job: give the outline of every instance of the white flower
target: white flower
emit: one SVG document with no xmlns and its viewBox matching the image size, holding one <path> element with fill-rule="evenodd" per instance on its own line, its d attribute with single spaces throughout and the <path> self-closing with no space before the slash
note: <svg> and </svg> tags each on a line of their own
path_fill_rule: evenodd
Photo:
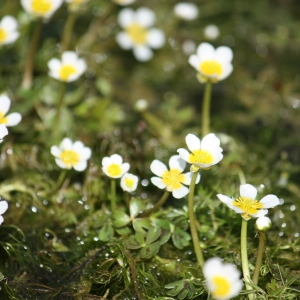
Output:
<svg viewBox="0 0 300 300">
<path fill-rule="evenodd" d="M 174 8 L 174 12 L 176 16 L 183 19 L 188 21 L 193 20 L 197 18 L 199 14 L 199 10 L 197 6 L 193 3 L 187 2 L 181 2 L 177 4 L 176 4 Z"/>
<path fill-rule="evenodd" d="M 114 154 L 109 157 L 104 157 L 102 161 L 102 169 L 104 173 L 108 176 L 112 178 L 120 178 L 126 173 L 127 173 L 130 167 L 130 164 L 128 163 L 123 163 L 123 159 L 120 155 L 116 154 Z"/>
<path fill-rule="evenodd" d="M 151 163 L 150 168 L 153 173 L 159 177 L 152 177 L 151 182 L 156 186 L 161 189 L 165 189 L 170 192 L 172 192 L 173 197 L 179 199 L 187 195 L 189 191 L 189 189 L 183 185 L 190 185 L 192 176 L 191 172 L 186 173 L 182 173 L 186 166 L 186 162 L 179 157 L 179 155 L 173 155 L 169 161 L 169 166 L 170 168 L 169 171 L 165 164 L 158 160 L 155 160 Z M 200 173 L 197 177 L 196 183 L 198 183 L 200 179 Z"/>
<path fill-rule="evenodd" d="M 270 219 L 271 218 L 269 218 L 265 216 L 260 216 L 262 217 L 258 217 L 256 221 L 256 228 L 261 231 L 266 231 L 271 228 L 272 223 Z"/>
<path fill-rule="evenodd" d="M 60 7 L 63 2 L 63 0 L 21 0 L 21 4 L 26 12 L 27 12 L 35 17 L 45 18 L 46 19 L 50 18 L 55 11 Z"/>
<path fill-rule="evenodd" d="M 74 81 L 76 80 L 86 71 L 87 67 L 85 60 L 83 59 L 78 58 L 78 56 L 76 52 L 70 51 L 66 51 L 62 53 L 62 58 L 60 62 L 60 60 L 56 58 L 52 58 L 48 63 L 49 71 L 49 76 L 61 81 L 68 82 Z"/>
<path fill-rule="evenodd" d="M 191 164 L 203 169 L 209 169 L 211 166 L 216 164 L 221 161 L 223 157 L 222 153 L 223 149 L 220 146 L 220 140 L 212 132 L 203 138 L 202 141 L 197 137 L 193 134 L 188 134 L 186 137 L 186 143 L 191 153 L 190 153 L 185 149 L 181 148 L 177 150 L 177 151 L 182 159 Z"/>
<path fill-rule="evenodd" d="M 72 167 L 77 171 L 82 171 L 86 169 L 87 165 L 87 160 L 91 157 L 91 153 L 92 153 L 90 148 L 84 146 L 84 145 L 81 141 L 77 141 L 73 143 L 70 138 L 66 138 L 60 143 L 59 147 L 55 146 L 51 146 L 51 154 L 55 156 L 55 160 L 58 166 L 64 169 L 71 169 Z"/>
<path fill-rule="evenodd" d="M 7 201 L 0 201 L 0 225 L 3 223 L 4 219 L 2 215 L 4 213 L 5 213 L 8 207 L 8 205 Z"/>
<path fill-rule="evenodd" d="M 125 173 L 123 177 L 121 179 L 120 183 L 121 187 L 123 190 L 124 191 L 131 193 L 135 191 L 137 187 L 138 181 L 138 177 L 134 175 L 129 173 Z"/>
<path fill-rule="evenodd" d="M 18 31 L 17 30 L 18 25 L 17 21 L 14 17 L 10 16 L 4 16 L 0 22 L 0 45 L 9 44 L 14 42 L 19 36 L 20 35 Z"/>
<path fill-rule="evenodd" d="M 6 115 L 10 108 L 11 102 L 10 98 L 5 94 L 1 94 L 3 95 L 0 95 L 0 124 L 5 124 L 7 127 L 14 126 L 20 123 L 22 117 L 20 113 L 13 113 Z"/>
<path fill-rule="evenodd" d="M 3 141 L 4 135 L 5 137 L 8 133 L 8 131 L 5 125 L 4 124 L 0 124 L 0 143 L 4 142 Z"/>
<path fill-rule="evenodd" d="M 125 6 L 133 3 L 137 0 L 114 0 L 112 1 L 120 5 Z"/>
<path fill-rule="evenodd" d="M 268 212 L 267 208 L 271 208 L 276 206 L 280 204 L 278 197 L 274 195 L 268 195 L 264 197 L 259 201 L 255 199 L 257 195 L 257 189 L 253 186 L 249 184 L 245 184 L 240 186 L 240 197 L 235 199 L 218 193 L 217 197 L 230 208 L 234 210 L 236 213 L 240 213 L 245 220 L 249 220 L 252 216 L 252 218 L 257 218 L 266 215 Z"/>
<path fill-rule="evenodd" d="M 224 79 L 230 75 L 233 69 L 231 62 L 233 57 L 233 51 L 228 47 L 224 46 L 218 47 L 216 50 L 210 43 L 201 43 L 197 49 L 197 54 L 194 54 L 189 57 L 189 62 L 198 72 L 198 78 L 200 82 L 210 81 L 214 83 Z"/>
<path fill-rule="evenodd" d="M 159 29 L 155 28 L 150 28 L 155 22 L 155 16 L 154 12 L 150 9 L 145 7 L 141 7 L 135 11 L 129 8 L 125 8 L 119 13 L 118 18 L 119 25 L 125 30 L 117 34 L 116 40 L 120 47 L 126 50 L 133 49 L 133 53 L 137 60 L 142 61 L 147 61 L 151 59 L 153 55 L 151 48 L 155 49 L 160 48 L 164 45 L 165 41 L 165 37 L 163 31 Z"/>
<path fill-rule="evenodd" d="M 203 267 L 203 273 L 206 280 L 206 286 L 208 290 L 211 294 L 212 298 L 218 300 L 225 300 L 230 299 L 238 295 L 244 285 L 240 279 L 241 272 L 236 268 L 236 266 L 230 263 L 223 263 L 221 259 L 217 257 L 207 259 Z"/>
<path fill-rule="evenodd" d="M 220 34 L 219 29 L 216 25 L 207 25 L 204 29 L 204 34 L 207 39 L 212 40 L 216 39 L 219 35 Z"/>
</svg>

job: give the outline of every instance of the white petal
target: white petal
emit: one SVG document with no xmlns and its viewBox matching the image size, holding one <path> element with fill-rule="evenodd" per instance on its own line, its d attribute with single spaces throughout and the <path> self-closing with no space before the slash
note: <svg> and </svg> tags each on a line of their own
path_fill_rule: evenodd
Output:
<svg viewBox="0 0 300 300">
<path fill-rule="evenodd" d="M 11 100 L 10 99 L 6 94 L 2 94 L 0 97 L 0 111 L 3 115 L 7 115 L 6 114 L 9 110 L 11 104 Z"/>
<path fill-rule="evenodd" d="M 62 152 L 60 148 L 56 146 L 52 146 L 50 150 L 51 154 L 56 157 L 59 157 L 61 153 Z"/>
<path fill-rule="evenodd" d="M 215 51 L 214 47 L 211 44 L 207 43 L 202 43 L 198 46 L 197 51 L 197 55 L 199 56 L 200 60 L 201 61 L 214 59 L 215 57 Z"/>
<path fill-rule="evenodd" d="M 271 208 L 276 206 L 280 204 L 280 202 L 277 196 L 273 195 L 269 194 L 271 195 L 268 195 L 262 198 L 259 202 L 263 204 L 264 206 L 264 208 Z"/>
<path fill-rule="evenodd" d="M 129 8 L 126 8 L 121 10 L 118 16 L 118 22 L 121 27 L 124 28 L 128 27 L 132 22 L 133 24 L 135 14 L 133 10 Z"/>
<path fill-rule="evenodd" d="M 117 164 L 121 165 L 123 162 L 123 160 L 122 156 L 121 156 L 118 154 L 114 154 L 110 156 L 110 159 L 111 163 Z"/>
<path fill-rule="evenodd" d="M 72 167 L 77 171 L 82 171 L 86 169 L 87 165 L 87 161 L 86 160 L 82 160 L 80 161 L 75 165 Z"/>
<path fill-rule="evenodd" d="M 184 176 L 184 181 L 182 182 L 183 184 L 190 185 L 192 177 L 192 175 L 195 173 L 191 172 L 188 172 L 183 174 Z M 199 183 L 201 176 L 199 172 L 197 175 L 196 182 L 196 184 Z"/>
<path fill-rule="evenodd" d="M 102 160 L 102 165 L 104 168 L 108 167 L 111 163 L 111 161 L 109 157 L 104 157 Z"/>
<path fill-rule="evenodd" d="M 199 150 L 200 150 L 201 143 L 199 138 L 196 135 L 192 134 L 188 134 L 185 139 L 186 141 L 186 143 L 190 151 Z"/>
<path fill-rule="evenodd" d="M 0 124 L 0 140 L 1 138 L 0 144 L 2 141 L 3 137 L 7 135 L 8 133 L 8 132 L 7 128 L 5 124 Z"/>
<path fill-rule="evenodd" d="M 182 148 L 178 149 L 177 152 L 178 152 L 180 157 L 185 161 L 191 163 L 190 158 L 190 154 L 186 149 Z"/>
<path fill-rule="evenodd" d="M 231 205 L 233 201 L 233 199 L 225 195 L 219 194 L 217 194 L 217 196 L 219 199 L 220 200 L 225 204 L 227 205 Z"/>
<path fill-rule="evenodd" d="M 253 199 L 255 199 L 257 195 L 257 189 L 253 186 L 249 184 L 245 184 L 240 186 L 240 195 L 243 197 L 247 197 Z"/>
<path fill-rule="evenodd" d="M 154 28 L 153 28 L 148 31 L 147 42 L 147 44 L 152 48 L 157 49 L 162 47 L 165 43 L 165 36 L 162 30 Z"/>
<path fill-rule="evenodd" d="M 152 183 L 156 186 L 161 189 L 165 189 L 166 188 L 166 184 L 163 182 L 161 178 L 157 177 L 153 177 L 150 179 Z"/>
<path fill-rule="evenodd" d="M 154 160 L 151 164 L 150 166 L 151 172 L 160 177 L 168 170 L 165 164 L 158 160 Z"/>
<path fill-rule="evenodd" d="M 16 30 L 18 26 L 18 22 L 17 21 L 14 17 L 10 16 L 4 16 L 2 20 L 1 19 L 0 27 L 3 28 L 4 28 L 9 31 L 14 31 Z"/>
<path fill-rule="evenodd" d="M 253 214 L 249 214 L 254 218 L 258 218 L 264 216 L 268 213 L 268 210 L 266 209 L 262 209 L 257 212 L 259 213 Z"/>
<path fill-rule="evenodd" d="M 142 7 L 136 10 L 136 12 L 135 21 L 144 27 L 150 27 L 154 25 L 155 21 L 155 16 L 154 12 L 150 9 L 146 7 Z"/>
<path fill-rule="evenodd" d="M 169 165 L 170 169 L 177 169 L 181 171 L 181 172 L 185 169 L 186 165 L 186 162 L 178 155 L 175 155 L 171 156 L 171 157 L 169 161 Z"/>
<path fill-rule="evenodd" d="M 60 168 L 65 169 L 70 169 L 73 167 L 70 165 L 68 166 L 64 163 L 58 158 L 55 158 L 56 163 Z"/>
<path fill-rule="evenodd" d="M 233 69 L 233 67 L 231 63 L 227 63 L 229 64 L 224 64 L 223 67 L 223 71 L 221 75 L 219 77 L 218 75 L 218 80 L 222 80 L 226 78 L 232 73 Z"/>
<path fill-rule="evenodd" d="M 121 166 L 122 172 L 122 176 L 121 177 L 126 173 L 128 172 L 130 168 L 130 164 L 128 163 L 123 163 Z"/>
<path fill-rule="evenodd" d="M 0 225 L 3 223 L 4 219 L 0 214 Z"/>
<path fill-rule="evenodd" d="M 188 61 L 190 65 L 194 67 L 197 71 L 199 71 L 199 67 L 200 63 L 199 58 L 197 55 L 194 54 L 190 56 Z"/>
<path fill-rule="evenodd" d="M 172 194 L 174 198 L 179 199 L 184 197 L 189 193 L 189 189 L 186 187 L 182 185 L 181 188 L 177 189 L 172 191 Z"/>
<path fill-rule="evenodd" d="M 59 147 L 63 150 L 68 150 L 72 149 L 73 145 L 73 144 L 72 140 L 68 138 L 64 138 L 62 142 L 61 142 Z"/>
<path fill-rule="evenodd" d="M 116 36 L 116 40 L 117 42 L 121 48 L 127 50 L 132 49 L 133 44 L 132 40 L 129 35 L 125 32 L 119 32 Z"/>
<path fill-rule="evenodd" d="M 6 201 L 0 201 L 0 215 L 2 215 L 5 211 L 6 213 L 6 211 L 8 208 L 8 202 Z"/>
<path fill-rule="evenodd" d="M 81 76 L 86 70 L 87 69 L 87 65 L 84 59 L 78 59 L 76 65 L 77 70 L 78 74 L 79 75 Z"/>
<path fill-rule="evenodd" d="M 18 32 L 12 32 L 9 34 L 10 35 L 6 37 L 5 41 L 2 41 L 3 44 L 9 44 L 14 42 L 20 35 Z"/>
<path fill-rule="evenodd" d="M 203 138 L 201 142 L 201 150 L 209 150 L 211 152 L 214 148 L 218 148 L 220 145 L 220 141 L 218 137 L 215 134 L 211 133 L 210 133 Z"/>
<path fill-rule="evenodd" d="M 231 49 L 230 48 L 225 46 L 220 46 L 222 47 L 218 47 L 215 52 L 215 59 L 219 61 L 223 64 L 231 62 L 233 57 L 233 53 Z"/>
<path fill-rule="evenodd" d="M 92 152 L 90 148 L 86 147 L 84 147 L 81 151 L 80 153 L 81 159 L 85 159 L 86 160 L 90 159 Z"/>
<path fill-rule="evenodd" d="M 15 126 L 15 125 L 19 124 L 22 118 L 21 114 L 17 113 L 12 113 L 6 116 L 7 120 L 6 126 Z"/>
<path fill-rule="evenodd" d="M 51 72 L 55 73 L 53 74 L 58 74 L 59 71 L 62 65 L 60 60 L 56 58 L 52 58 L 48 63 L 49 64 L 47 64 L 50 71 Z"/>
<path fill-rule="evenodd" d="M 75 65 L 78 59 L 78 56 L 76 52 L 72 51 L 66 51 L 62 53 L 62 64 L 65 65 L 65 64 L 70 65 Z"/>
<path fill-rule="evenodd" d="M 136 59 L 140 61 L 148 61 L 153 57 L 153 53 L 152 50 L 145 46 L 138 46 L 133 48 L 133 52 Z"/>
</svg>

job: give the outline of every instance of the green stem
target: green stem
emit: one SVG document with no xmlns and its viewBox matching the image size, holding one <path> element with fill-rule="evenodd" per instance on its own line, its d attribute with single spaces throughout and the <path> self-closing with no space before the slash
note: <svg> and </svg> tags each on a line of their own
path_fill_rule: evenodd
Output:
<svg viewBox="0 0 300 300">
<path fill-rule="evenodd" d="M 202 137 L 203 137 L 210 133 L 210 105 L 211 99 L 212 83 L 209 81 L 207 81 L 205 87 L 202 106 Z"/>
<path fill-rule="evenodd" d="M 112 212 L 115 211 L 116 207 L 116 180 L 114 179 L 112 179 L 111 182 L 111 209 Z"/>
<path fill-rule="evenodd" d="M 194 172 L 192 175 L 191 183 L 190 185 L 188 199 L 188 212 L 190 225 L 190 229 L 194 248 L 198 263 L 202 268 L 204 264 L 204 260 L 201 247 L 200 244 L 198 235 L 197 228 L 194 211 L 194 195 L 195 185 L 198 173 L 199 172 Z"/>
<path fill-rule="evenodd" d="M 63 102 L 66 90 L 67 84 L 66 82 L 62 82 L 61 85 L 58 95 L 57 104 L 57 109 L 53 126 L 54 134 L 55 135 L 61 131 L 60 129 L 61 114 L 63 106 Z"/>
<path fill-rule="evenodd" d="M 255 285 L 259 284 L 258 283 L 258 282 L 262 261 L 266 246 L 266 236 L 264 231 L 259 231 L 259 240 L 258 251 L 257 255 L 255 268 L 253 278 L 252 280 Z"/>
<path fill-rule="evenodd" d="M 22 88 L 26 89 L 30 89 L 32 85 L 32 78 L 33 74 L 34 62 L 35 55 L 37 48 L 39 39 L 41 34 L 42 24 L 42 20 L 38 20 L 35 26 L 32 38 L 30 43 L 28 55 L 25 60 L 26 62 L 23 77 L 22 84 Z"/>
<path fill-rule="evenodd" d="M 52 195 L 58 191 L 62 186 L 67 176 L 68 170 L 66 169 L 62 169 L 58 178 L 55 185 L 54 186 L 51 190 L 51 192 L 47 193 L 46 193 L 45 197 L 48 197 Z"/>
<path fill-rule="evenodd" d="M 65 26 L 62 38 L 61 47 L 61 52 L 63 52 L 67 50 L 69 46 L 72 35 L 74 25 L 76 17 L 76 15 L 74 12 L 70 12 L 72 13 L 69 13 Z"/>
<path fill-rule="evenodd" d="M 139 216 L 142 217 L 146 217 L 150 216 L 150 215 L 158 210 L 165 202 L 170 194 L 170 192 L 166 190 L 160 199 L 152 208 L 148 210 L 144 213 Z"/>
</svg>

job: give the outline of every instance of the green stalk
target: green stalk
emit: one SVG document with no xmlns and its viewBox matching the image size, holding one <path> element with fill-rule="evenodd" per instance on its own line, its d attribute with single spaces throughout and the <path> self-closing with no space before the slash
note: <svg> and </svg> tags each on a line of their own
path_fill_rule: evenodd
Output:
<svg viewBox="0 0 300 300">
<path fill-rule="evenodd" d="M 259 240 L 258 251 L 257 255 L 255 268 L 253 278 L 252 280 L 255 285 L 259 284 L 258 283 L 259 276 L 260 272 L 260 268 L 262 264 L 262 261 L 266 246 L 266 236 L 264 231 L 259 231 Z"/>
<path fill-rule="evenodd" d="M 61 52 L 68 50 L 70 42 L 72 35 L 74 25 L 76 17 L 76 15 L 74 12 L 70 12 L 68 15 L 68 17 L 65 26 L 62 38 L 61 47 Z"/>
<path fill-rule="evenodd" d="M 194 172 L 192 175 L 191 183 L 189 188 L 188 203 L 188 212 L 190 225 L 190 229 L 193 243 L 194 249 L 197 259 L 198 264 L 199 264 L 202 268 L 204 264 L 204 260 L 201 247 L 200 244 L 198 235 L 197 228 L 194 211 L 194 193 L 196 180 L 197 178 L 198 172 Z"/>
<path fill-rule="evenodd" d="M 116 180 L 114 179 L 112 179 L 111 182 L 111 209 L 112 212 L 115 211 L 116 207 Z"/>
<path fill-rule="evenodd" d="M 210 105 L 211 99 L 212 83 L 209 81 L 207 81 L 205 87 L 203 99 L 202 108 L 202 137 L 203 137 L 210 133 Z"/>
<path fill-rule="evenodd" d="M 56 137 L 59 132 L 60 134 L 60 127 L 61 115 L 63 104 L 64 97 L 65 95 L 67 84 L 66 82 L 62 82 L 60 88 L 58 95 L 57 105 L 57 109 L 54 122 L 53 127 L 52 127 L 54 131 L 53 133 Z"/>
</svg>

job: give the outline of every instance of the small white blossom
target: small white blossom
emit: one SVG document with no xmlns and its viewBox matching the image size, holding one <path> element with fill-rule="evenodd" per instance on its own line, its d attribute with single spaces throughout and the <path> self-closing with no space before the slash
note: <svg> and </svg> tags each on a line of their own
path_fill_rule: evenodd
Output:
<svg viewBox="0 0 300 300">
<path fill-rule="evenodd" d="M 85 60 L 79 58 L 76 52 L 70 51 L 66 51 L 62 53 L 62 59 L 60 60 L 56 58 L 52 58 L 48 63 L 49 71 L 49 76 L 50 76 L 60 81 L 67 82 L 75 81 L 76 80 L 86 71 L 87 67 Z"/>
<path fill-rule="evenodd" d="M 206 285 L 207 289 L 211 294 L 212 298 L 218 300 L 227 300 L 232 298 L 238 295 L 244 285 L 240 279 L 241 274 L 234 264 L 228 263 L 223 263 L 221 259 L 217 257 L 207 259 L 203 267 L 203 273 L 206 281 Z"/>
<path fill-rule="evenodd" d="M 10 108 L 11 102 L 10 98 L 5 94 L 1 94 L 3 95 L 0 95 L 0 124 L 4 124 L 8 127 L 14 126 L 20 123 L 20 122 L 22 118 L 21 114 L 16 112 L 6 115 Z"/>
<path fill-rule="evenodd" d="M 204 29 L 204 34 L 207 39 L 212 40 L 216 39 L 219 35 L 220 33 L 219 28 L 215 25 L 207 25 Z"/>
<path fill-rule="evenodd" d="M 270 219 L 271 218 L 269 218 L 265 216 L 260 216 L 262 217 L 258 217 L 256 221 L 256 228 L 261 231 L 266 231 L 270 229 L 272 225 L 272 223 Z"/>
<path fill-rule="evenodd" d="M 3 141 L 4 135 L 5 137 L 8 133 L 8 131 L 5 125 L 4 124 L 0 124 L 0 143 L 4 142 Z"/>
<path fill-rule="evenodd" d="M 199 10 L 197 6 L 193 3 L 187 2 L 181 2 L 177 4 L 176 4 L 174 8 L 174 12 L 176 16 L 183 19 L 188 21 L 193 20 L 197 18 L 199 14 Z"/>
<path fill-rule="evenodd" d="M 138 177 L 130 173 L 125 173 L 123 177 L 121 179 L 120 184 L 122 189 L 127 192 L 130 193 L 134 192 L 136 190 L 138 183 Z"/>
<path fill-rule="evenodd" d="M 126 173 L 127 173 L 130 167 L 130 164 L 128 163 L 123 163 L 123 159 L 120 155 L 116 154 L 114 154 L 109 157 L 104 157 L 102 161 L 102 169 L 104 173 L 108 176 L 112 178 L 120 178 Z"/>
<path fill-rule="evenodd" d="M 2 215 L 3 214 L 5 213 L 8 208 L 8 204 L 7 201 L 0 201 L 0 225 L 3 223 L 4 219 Z"/>
<path fill-rule="evenodd" d="M 64 169 L 69 169 L 73 168 L 77 171 L 82 171 L 86 169 L 87 165 L 87 160 L 91 157 L 91 153 L 92 153 L 90 148 L 84 146 L 84 145 L 81 141 L 77 141 L 73 143 L 70 138 L 65 138 L 60 144 L 59 146 L 51 146 L 51 154 L 55 156 L 55 160 L 58 166 Z"/>
<path fill-rule="evenodd" d="M 64 0 L 21 0 L 21 4 L 25 11 L 34 16 L 35 17 L 46 19 L 50 18 L 55 11 L 62 5 L 63 1 Z"/>
<path fill-rule="evenodd" d="M 112 1 L 120 5 L 125 6 L 133 3 L 137 0 L 114 0 Z"/>
<path fill-rule="evenodd" d="M 5 16 L 1 19 L 0 24 L 0 45 L 9 44 L 10 44 L 16 41 L 20 34 L 19 33 L 17 30 L 18 26 L 18 22 L 17 21 L 14 17 L 10 16 Z"/>
</svg>

